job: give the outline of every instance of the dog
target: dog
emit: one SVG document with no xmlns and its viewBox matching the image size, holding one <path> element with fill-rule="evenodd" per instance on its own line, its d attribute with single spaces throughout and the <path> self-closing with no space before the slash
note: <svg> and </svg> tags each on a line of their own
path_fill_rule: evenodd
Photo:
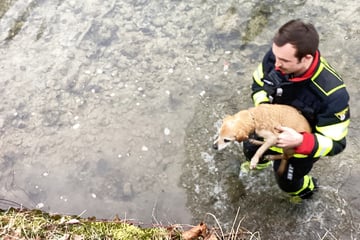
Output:
<svg viewBox="0 0 360 240">
<path fill-rule="evenodd" d="M 305 117 L 295 108 L 291 106 L 278 104 L 261 104 L 259 105 L 239 112 L 234 115 L 225 117 L 220 128 L 218 137 L 213 144 L 213 148 L 216 150 L 221 150 L 225 148 L 235 141 L 240 142 L 247 140 L 256 145 L 261 145 L 251 159 L 250 169 L 254 169 L 259 161 L 260 157 L 272 146 L 276 146 L 277 138 L 280 132 L 276 129 L 281 126 L 292 128 L 298 132 L 311 132 L 311 128 Z M 280 166 L 277 172 L 281 176 L 286 168 L 288 159 L 294 155 L 295 151 L 293 148 L 283 148 L 283 154 L 265 156 L 265 160 L 281 160 Z M 249 139 L 249 134 L 255 133 L 264 139 L 264 141 Z"/>
</svg>

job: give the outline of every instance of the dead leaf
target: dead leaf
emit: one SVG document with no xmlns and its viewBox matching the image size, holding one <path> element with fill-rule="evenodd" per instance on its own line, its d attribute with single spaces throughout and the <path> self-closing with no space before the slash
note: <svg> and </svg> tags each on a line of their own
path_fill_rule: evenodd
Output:
<svg viewBox="0 0 360 240">
<path fill-rule="evenodd" d="M 200 223 L 200 224 L 194 227 L 189 230 L 182 233 L 182 238 L 185 240 L 194 240 L 196 238 L 201 237 L 199 236 L 205 237 L 206 235 L 207 228 L 206 224 L 202 223 Z"/>
<path fill-rule="evenodd" d="M 208 235 L 203 239 L 206 240 L 218 240 L 218 237 L 217 239 L 216 234 L 212 233 Z"/>
</svg>

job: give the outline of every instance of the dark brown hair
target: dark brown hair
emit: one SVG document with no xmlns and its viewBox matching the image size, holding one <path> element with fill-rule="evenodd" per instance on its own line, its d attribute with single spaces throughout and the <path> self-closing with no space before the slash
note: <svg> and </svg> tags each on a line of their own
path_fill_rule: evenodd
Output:
<svg viewBox="0 0 360 240">
<path fill-rule="evenodd" d="M 278 32 L 274 35 L 273 41 L 276 45 L 280 47 L 288 43 L 294 45 L 296 49 L 295 57 L 297 57 L 299 61 L 308 54 L 310 54 L 314 57 L 319 45 L 319 36 L 314 26 L 310 23 L 305 23 L 299 19 L 294 19 L 296 20 L 291 20 L 279 28 Z"/>
</svg>

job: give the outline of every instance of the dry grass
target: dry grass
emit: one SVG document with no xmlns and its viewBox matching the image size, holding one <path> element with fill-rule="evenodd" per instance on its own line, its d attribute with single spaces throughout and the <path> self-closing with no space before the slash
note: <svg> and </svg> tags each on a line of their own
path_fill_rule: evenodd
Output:
<svg viewBox="0 0 360 240">
<path fill-rule="evenodd" d="M 214 218 L 218 226 L 218 231 L 216 231 L 216 235 L 218 239 L 235 240 L 243 240 L 247 239 L 252 240 L 261 240 L 260 233 L 258 232 L 253 233 L 241 226 L 242 223 L 244 219 L 245 218 L 239 219 L 239 214 L 240 208 L 238 208 L 237 213 L 233 222 L 233 224 L 231 229 L 229 233 L 224 233 L 224 232 L 217 218 L 214 214 L 208 213 L 206 214 Z"/>
</svg>

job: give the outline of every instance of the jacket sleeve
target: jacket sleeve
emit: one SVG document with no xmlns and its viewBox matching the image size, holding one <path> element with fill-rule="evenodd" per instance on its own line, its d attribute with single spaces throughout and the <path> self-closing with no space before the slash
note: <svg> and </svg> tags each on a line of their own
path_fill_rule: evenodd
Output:
<svg viewBox="0 0 360 240">
<path fill-rule="evenodd" d="M 350 123 L 350 111 L 348 103 L 349 99 L 349 96 L 344 86 L 333 93 L 332 93 L 328 100 L 327 106 L 324 106 L 324 110 L 318 114 L 314 133 L 303 133 L 304 139 L 302 144 L 295 149 L 296 153 L 304 154 L 312 156 L 316 158 L 324 156 L 333 156 L 343 151 L 346 146 L 346 136 L 348 132 L 348 128 Z"/>
<path fill-rule="evenodd" d="M 267 53 L 264 57 L 262 63 L 261 62 L 253 73 L 252 80 L 253 80 L 252 87 L 252 99 L 255 106 L 257 106 L 262 103 L 268 103 L 271 101 L 270 100 L 267 93 L 264 88 L 264 83 L 263 81 L 265 74 L 271 71 L 271 67 L 273 68 L 275 61 L 271 50 L 267 52 Z"/>
</svg>

